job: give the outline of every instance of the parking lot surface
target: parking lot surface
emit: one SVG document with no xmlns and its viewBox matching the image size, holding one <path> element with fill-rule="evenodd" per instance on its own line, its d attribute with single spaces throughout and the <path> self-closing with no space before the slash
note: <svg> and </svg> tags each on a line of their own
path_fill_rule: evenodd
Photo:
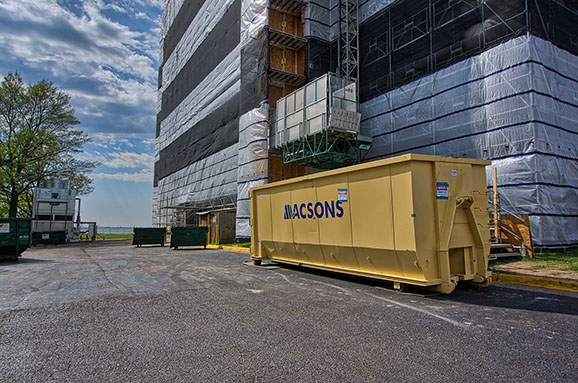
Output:
<svg viewBox="0 0 578 383">
<path fill-rule="evenodd" d="M 0 382 L 12 381 L 213 382 L 273 382 L 466 381 L 577 381 L 578 297 L 576 293 L 495 283 L 483 290 L 460 288 L 450 295 L 397 293 L 386 283 L 296 268 L 270 266 L 258 267 L 247 264 L 249 254 L 217 250 L 187 249 L 171 250 L 165 247 L 136 248 L 124 241 L 107 243 L 36 247 L 25 252 L 19 263 L 0 263 Z"/>
</svg>

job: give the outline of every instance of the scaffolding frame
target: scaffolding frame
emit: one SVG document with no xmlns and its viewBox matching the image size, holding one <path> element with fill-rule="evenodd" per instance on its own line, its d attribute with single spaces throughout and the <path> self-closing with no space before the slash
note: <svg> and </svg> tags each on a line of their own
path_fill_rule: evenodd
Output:
<svg viewBox="0 0 578 383">
<path fill-rule="evenodd" d="M 363 70 L 359 83 L 360 101 L 364 102 L 400 86 L 478 54 L 504 42 L 529 32 L 553 42 L 570 51 L 575 51 L 578 46 L 578 39 L 569 16 L 575 12 L 551 0 L 521 0 L 514 2 L 506 2 L 498 0 L 438 0 L 418 1 L 400 0 L 386 7 L 360 25 L 360 65 Z"/>
<path fill-rule="evenodd" d="M 295 163 L 308 166 L 319 169 L 333 169 L 357 163 L 359 160 L 359 151 L 372 143 L 366 143 L 359 140 L 357 135 L 328 129 L 323 130 L 283 144 L 283 157 L 284 163 Z"/>
<path fill-rule="evenodd" d="M 338 9 L 339 15 L 338 59 L 338 74 L 347 80 L 356 81 L 359 79 L 359 25 L 358 0 L 340 0 Z M 356 96 L 360 93 L 358 91 Z"/>
<path fill-rule="evenodd" d="M 236 209 L 237 205 L 237 195 L 235 194 L 215 198 L 203 201 L 189 202 L 182 203 L 176 206 L 167 206 L 161 207 L 161 209 L 168 210 L 173 210 L 171 219 L 170 220 L 170 226 L 181 226 L 183 221 L 186 221 L 191 215 L 195 216 L 199 213 L 204 213 L 220 211 L 227 211 Z M 185 214 L 184 220 L 183 219 L 183 214 Z"/>
</svg>

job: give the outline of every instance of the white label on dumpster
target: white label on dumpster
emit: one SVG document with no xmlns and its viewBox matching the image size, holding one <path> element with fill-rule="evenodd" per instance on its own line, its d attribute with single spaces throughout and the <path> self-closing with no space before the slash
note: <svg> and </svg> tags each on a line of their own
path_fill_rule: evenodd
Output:
<svg viewBox="0 0 578 383">
<path fill-rule="evenodd" d="M 437 182 L 436 185 L 437 192 L 436 199 L 443 199 L 447 200 L 449 195 L 449 184 L 444 182 Z"/>
<path fill-rule="evenodd" d="M 42 240 L 46 240 L 50 239 L 50 235 L 48 234 L 42 234 Z"/>
<path fill-rule="evenodd" d="M 0 233 L 9 233 L 10 231 L 10 224 L 8 223 L 3 223 L 1 224 L 0 225 Z"/>
<path fill-rule="evenodd" d="M 338 201 L 345 202 L 347 202 L 348 198 L 348 189 L 338 189 Z"/>
</svg>

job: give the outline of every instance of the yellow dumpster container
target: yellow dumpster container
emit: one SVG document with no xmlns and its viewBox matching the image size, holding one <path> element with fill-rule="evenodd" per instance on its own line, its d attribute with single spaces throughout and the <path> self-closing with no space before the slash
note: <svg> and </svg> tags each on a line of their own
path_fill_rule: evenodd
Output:
<svg viewBox="0 0 578 383">
<path fill-rule="evenodd" d="M 252 260 L 258 265 L 263 259 L 393 281 L 397 289 L 406 284 L 427 287 L 443 293 L 452 293 L 458 281 L 469 281 L 480 286 L 487 286 L 491 280 L 491 272 L 487 271 L 490 240 L 485 166 L 491 161 L 408 154 L 401 156 L 269 184 L 251 189 Z"/>
</svg>

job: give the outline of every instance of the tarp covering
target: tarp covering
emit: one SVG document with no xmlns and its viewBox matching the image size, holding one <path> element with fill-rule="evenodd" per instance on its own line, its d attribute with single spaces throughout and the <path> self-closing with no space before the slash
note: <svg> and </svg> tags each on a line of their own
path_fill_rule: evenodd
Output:
<svg viewBox="0 0 578 383">
<path fill-rule="evenodd" d="M 371 160 L 410 152 L 437 155 L 492 159 L 497 170 L 501 206 L 511 212 L 530 215 L 534 240 L 539 245 L 565 245 L 578 244 L 578 108 L 574 95 L 578 93 L 578 58 L 546 41 L 530 35 L 525 35 L 502 44 L 481 54 L 379 96 L 361 105 L 363 124 L 371 128 L 374 144 L 366 160 Z"/>
<path fill-rule="evenodd" d="M 315 0 L 307 2 L 307 6 L 304 13 L 304 37 L 313 37 L 330 42 L 337 39 L 339 31 L 338 27 L 339 21 L 339 17 L 338 0 Z M 360 23 L 366 20 L 384 8 L 399 0 L 367 0 L 358 2 L 358 14 Z"/>
<path fill-rule="evenodd" d="M 155 148 L 155 178 L 153 202 L 153 222 L 158 225 L 170 225 L 176 210 L 167 208 L 215 200 L 224 197 L 235 197 L 237 178 L 238 134 L 241 52 L 239 28 L 241 15 L 241 0 L 209 0 L 202 2 L 184 2 L 180 0 L 171 0 L 166 2 L 161 28 L 161 68 L 159 72 L 159 79 L 157 136 Z"/>
<path fill-rule="evenodd" d="M 236 238 L 249 238 L 251 234 L 249 222 L 250 216 L 250 207 L 249 190 L 254 187 L 266 184 L 268 180 L 268 120 L 269 106 L 267 102 L 263 102 L 260 107 L 250 111 L 240 117 L 239 128 L 239 147 L 237 176 L 237 201 L 236 234 Z"/>
<path fill-rule="evenodd" d="M 160 180 L 158 184 L 153 191 L 153 224 L 160 226 L 171 225 L 175 210 L 165 208 L 178 206 L 182 204 L 207 201 L 220 197 L 235 195 L 237 190 L 238 144 L 232 146 L 195 163 Z"/>
<path fill-rule="evenodd" d="M 251 234 L 250 224 L 250 201 L 248 195 L 250 188 L 268 183 L 268 174 L 267 168 L 268 162 L 268 124 L 269 106 L 267 101 L 266 68 L 268 64 L 268 43 L 266 30 L 269 16 L 268 10 L 269 0 L 263 0 L 253 1 L 243 0 L 241 4 L 241 80 L 239 132 L 237 193 L 236 238 L 249 238 Z"/>
</svg>

